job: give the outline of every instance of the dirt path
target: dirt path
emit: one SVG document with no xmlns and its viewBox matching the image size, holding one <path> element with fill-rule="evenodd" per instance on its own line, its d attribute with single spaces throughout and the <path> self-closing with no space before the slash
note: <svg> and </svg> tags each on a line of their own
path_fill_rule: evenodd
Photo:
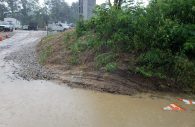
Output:
<svg viewBox="0 0 195 127">
<path fill-rule="evenodd" d="M 40 40 L 46 33 L 40 31 L 36 32 L 18 31 L 12 38 L 10 38 L 0 43 L 0 127 L 166 127 L 195 127 L 195 106 L 191 106 L 185 105 L 180 102 L 176 101 L 177 96 L 159 95 L 155 94 L 151 95 L 147 94 L 142 94 L 131 96 L 116 95 L 91 91 L 78 89 L 73 89 L 61 84 L 40 80 L 25 80 L 14 73 L 19 68 L 22 66 L 13 62 L 13 61 L 16 56 L 23 59 L 20 55 L 24 55 L 26 51 L 25 49 L 26 45 L 30 50 L 29 46 Z M 175 102 L 184 107 L 188 109 L 186 112 L 171 112 L 163 111 L 161 108 L 168 105 Z M 19 51 L 24 52 L 11 58 L 10 55 L 18 52 Z M 27 58 L 31 59 L 33 57 L 26 55 Z M 37 63 L 32 62 L 29 66 Z M 28 66 L 23 66 L 26 70 Z"/>
</svg>

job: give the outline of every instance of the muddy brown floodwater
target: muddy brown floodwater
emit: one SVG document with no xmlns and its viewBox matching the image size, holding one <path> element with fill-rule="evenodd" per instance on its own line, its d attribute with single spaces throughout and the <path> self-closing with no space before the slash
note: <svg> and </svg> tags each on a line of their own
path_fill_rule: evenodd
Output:
<svg viewBox="0 0 195 127">
<path fill-rule="evenodd" d="M 14 35 L 14 39 L 7 40 L 0 44 L 0 47 L 9 45 L 9 48 L 1 49 L 0 54 L 0 127 L 195 127 L 195 105 L 185 105 L 180 102 L 176 101 L 176 96 L 149 94 L 142 94 L 131 96 L 116 95 L 91 91 L 79 89 L 72 89 L 64 85 L 58 83 L 38 80 L 36 81 L 26 81 L 12 74 L 14 68 L 18 65 L 10 61 L 4 61 L 4 57 L 11 52 L 22 45 L 28 44 L 38 40 L 44 35 L 44 32 L 35 32 L 19 31 Z M 163 111 L 162 108 L 174 102 L 176 102 L 187 109 L 187 111 L 179 112 Z M 29 34 L 33 37 L 29 40 Z M 28 42 L 24 42 L 27 38 Z"/>
</svg>

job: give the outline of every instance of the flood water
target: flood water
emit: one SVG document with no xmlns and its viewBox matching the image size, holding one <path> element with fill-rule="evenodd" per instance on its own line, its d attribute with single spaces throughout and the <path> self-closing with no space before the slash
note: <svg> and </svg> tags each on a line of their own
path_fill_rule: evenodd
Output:
<svg viewBox="0 0 195 127">
<path fill-rule="evenodd" d="M 168 104 L 173 103 L 175 98 L 169 99 L 152 98 L 148 95 L 138 95 L 130 97 L 128 96 L 115 95 L 84 90 L 78 89 L 71 89 L 63 85 L 59 85 L 51 82 L 41 81 L 18 81 L 14 82 L 10 82 L 9 84 L 0 84 L 0 126 L 3 127 L 166 127 L 195 127 L 195 108 L 191 106 L 184 106 L 190 108 L 184 112 L 177 112 L 163 111 L 161 108 L 168 105 Z"/>
<path fill-rule="evenodd" d="M 140 94 L 133 96 L 116 95 L 91 91 L 79 89 L 71 89 L 65 85 L 46 81 L 26 81 L 14 76 L 12 72 L 17 65 L 11 62 L 4 61 L 3 58 L 7 53 L 11 52 L 12 48 L 8 49 L 4 49 L 5 51 L 0 52 L 0 127 L 195 127 L 195 105 L 185 105 L 177 101 L 175 96 L 162 95 L 155 97 L 155 94 Z M 175 102 L 187 109 L 185 112 L 163 111 L 162 108 L 170 104 Z M 21 35 L 19 40 L 25 40 L 26 35 L 22 39 Z M 19 37 L 19 33 L 15 38 Z M 34 32 L 29 34 L 35 34 Z"/>
</svg>

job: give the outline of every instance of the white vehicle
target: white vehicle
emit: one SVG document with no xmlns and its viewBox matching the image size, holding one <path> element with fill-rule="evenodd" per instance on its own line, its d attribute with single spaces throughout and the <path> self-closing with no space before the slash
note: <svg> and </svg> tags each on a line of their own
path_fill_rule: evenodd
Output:
<svg viewBox="0 0 195 127">
<path fill-rule="evenodd" d="M 58 32 L 64 31 L 64 27 L 63 29 L 62 25 L 57 24 L 53 23 L 54 24 L 48 24 L 48 30 L 51 31 L 60 31 Z"/>
<path fill-rule="evenodd" d="M 28 30 L 29 25 L 25 25 L 21 28 L 24 30 Z"/>
<path fill-rule="evenodd" d="M 48 30 L 51 31 L 57 31 L 61 32 L 66 30 L 71 28 L 69 27 L 71 26 L 69 26 L 65 23 L 57 22 L 59 23 L 48 24 Z"/>
<path fill-rule="evenodd" d="M 70 26 L 68 24 L 64 23 L 60 23 L 65 30 L 70 29 Z"/>
<path fill-rule="evenodd" d="M 14 29 L 21 29 L 22 27 L 20 21 L 16 20 L 18 19 L 12 18 L 4 18 L 4 22 L 7 22 L 13 25 Z"/>
<path fill-rule="evenodd" d="M 74 28 L 75 26 L 75 24 L 73 23 L 71 23 L 69 24 L 70 28 Z"/>
<path fill-rule="evenodd" d="M 0 26 L 1 30 L 6 31 L 11 31 L 11 33 L 14 29 L 14 28 L 13 24 L 7 22 L 3 22 Z"/>
</svg>

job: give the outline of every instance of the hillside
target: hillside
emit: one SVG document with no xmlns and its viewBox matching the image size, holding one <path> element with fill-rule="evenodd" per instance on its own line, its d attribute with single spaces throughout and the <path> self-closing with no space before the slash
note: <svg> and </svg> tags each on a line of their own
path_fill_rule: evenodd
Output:
<svg viewBox="0 0 195 127">
<path fill-rule="evenodd" d="M 155 77 L 151 78 L 145 77 L 132 70 L 135 68 L 135 56 L 132 54 L 120 54 L 120 56 L 117 56 L 117 68 L 113 67 L 98 67 L 96 61 L 96 56 L 97 52 L 93 49 L 88 49 L 84 51 L 77 51 L 77 48 L 73 49 L 72 46 L 78 42 L 85 45 L 85 41 L 89 38 L 87 36 L 83 36 L 77 39 L 75 35 L 75 29 L 67 32 L 61 33 L 47 37 L 42 40 L 37 47 L 37 51 L 39 55 L 39 62 L 55 74 L 54 79 L 69 85 L 70 87 L 83 88 L 100 91 L 114 93 L 129 95 L 134 94 L 138 92 L 165 91 L 173 91 L 177 92 L 181 90 L 173 88 L 170 84 L 173 82 L 167 80 L 163 80 Z M 98 61 L 98 64 L 104 62 L 102 61 Z M 106 58 L 109 54 L 103 56 Z M 75 55 L 76 51 L 79 54 Z M 131 63 L 131 66 L 128 64 Z"/>
</svg>

